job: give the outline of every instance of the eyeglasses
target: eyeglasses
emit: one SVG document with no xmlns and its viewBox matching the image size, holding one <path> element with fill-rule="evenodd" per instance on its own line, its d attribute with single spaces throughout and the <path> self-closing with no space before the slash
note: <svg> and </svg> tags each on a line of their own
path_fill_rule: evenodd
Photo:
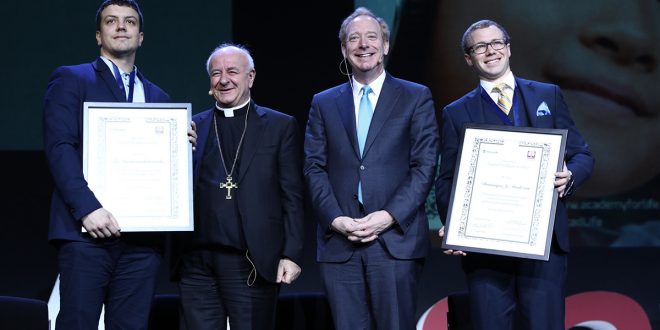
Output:
<svg viewBox="0 0 660 330">
<path fill-rule="evenodd" d="M 472 52 L 474 54 L 482 54 L 486 52 L 489 45 L 490 46 L 491 46 L 493 50 L 500 50 L 504 48 L 507 44 L 507 40 L 501 39 L 497 39 L 487 43 L 478 43 L 468 48 L 468 52 Z"/>
</svg>

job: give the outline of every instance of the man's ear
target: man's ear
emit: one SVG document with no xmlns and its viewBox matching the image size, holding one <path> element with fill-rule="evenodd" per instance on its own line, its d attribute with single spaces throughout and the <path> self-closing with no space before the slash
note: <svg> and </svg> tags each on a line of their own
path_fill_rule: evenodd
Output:
<svg viewBox="0 0 660 330">
<path fill-rule="evenodd" d="M 464 54 L 464 58 L 468 66 L 472 67 L 473 66 L 473 62 L 470 55 L 468 54 Z"/>
<path fill-rule="evenodd" d="M 249 81 L 249 88 L 252 88 L 254 81 L 254 80 L 256 76 L 256 70 L 254 69 L 252 69 L 248 75 Z"/>
</svg>

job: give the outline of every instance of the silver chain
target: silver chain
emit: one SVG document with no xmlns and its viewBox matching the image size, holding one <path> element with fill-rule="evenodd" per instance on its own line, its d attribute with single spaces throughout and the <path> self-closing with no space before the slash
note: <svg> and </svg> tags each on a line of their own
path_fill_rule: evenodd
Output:
<svg viewBox="0 0 660 330">
<path fill-rule="evenodd" d="M 241 136 L 231 168 L 229 172 L 227 170 L 219 137 L 216 119 L 216 114 L 215 109 L 213 113 L 213 118 L 215 134 L 216 139 L 222 162 L 223 167 L 227 176 L 231 178 L 234 171 L 237 160 L 240 154 L 240 150 L 244 139 L 247 128 L 247 123 L 251 102 L 250 100 L 247 107 L 245 118 L 244 128 Z"/>
</svg>

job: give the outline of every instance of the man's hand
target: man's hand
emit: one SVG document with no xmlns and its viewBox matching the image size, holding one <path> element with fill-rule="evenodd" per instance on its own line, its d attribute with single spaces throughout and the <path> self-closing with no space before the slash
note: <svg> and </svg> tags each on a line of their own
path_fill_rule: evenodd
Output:
<svg viewBox="0 0 660 330">
<path fill-rule="evenodd" d="M 196 128 L 196 123 L 193 121 L 191 121 L 191 126 L 188 130 L 187 135 L 188 133 L 188 139 L 189 141 L 192 145 L 192 150 L 195 151 L 196 149 L 196 141 L 197 137 Z"/>
<path fill-rule="evenodd" d="M 287 258 L 282 258 L 284 259 L 280 259 L 277 272 L 277 277 L 276 282 L 279 283 L 291 284 L 297 279 L 301 272 L 301 268 L 297 264 L 291 260 Z"/>
<path fill-rule="evenodd" d="M 379 237 L 377 236 L 394 224 L 394 219 L 386 210 L 380 210 L 372 213 L 363 218 L 355 220 L 356 224 L 352 233 L 356 237 L 360 238 L 360 242 L 364 243 L 372 241 Z"/>
<path fill-rule="evenodd" d="M 349 217 L 343 216 L 339 216 L 332 221 L 331 226 L 332 229 L 342 234 L 352 241 L 359 241 L 359 238 L 351 233 L 355 230 L 356 223 L 354 219 Z"/>
<path fill-rule="evenodd" d="M 100 208 L 92 212 L 82 218 L 82 224 L 86 231 L 90 234 L 92 238 L 108 238 L 112 236 L 119 237 L 121 230 L 116 220 L 112 214 L 103 208 Z"/>
<path fill-rule="evenodd" d="M 442 252 L 447 255 L 454 255 L 465 256 L 467 255 L 464 251 L 458 250 L 447 249 Z M 440 228 L 438 232 L 438 236 L 441 238 L 443 238 L 445 233 L 444 228 L 444 226 Z"/>
<path fill-rule="evenodd" d="M 565 161 L 563 165 L 563 171 L 555 173 L 555 178 L 554 185 L 558 193 L 560 198 L 565 196 L 572 178 L 572 171 L 568 170 Z"/>
</svg>

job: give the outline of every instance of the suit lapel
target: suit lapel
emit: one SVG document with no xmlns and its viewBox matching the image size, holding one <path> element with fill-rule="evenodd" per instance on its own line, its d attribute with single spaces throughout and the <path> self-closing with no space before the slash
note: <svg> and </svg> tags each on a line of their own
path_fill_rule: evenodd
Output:
<svg viewBox="0 0 660 330">
<path fill-rule="evenodd" d="M 516 83 L 518 88 L 519 88 L 522 104 L 526 110 L 529 122 L 529 126 L 534 127 L 538 127 L 539 123 L 537 119 L 536 109 L 542 102 L 539 97 L 539 93 L 536 91 L 536 87 L 529 81 L 522 79 L 516 78 Z"/>
<path fill-rule="evenodd" d="M 103 60 L 99 57 L 96 61 L 92 63 L 93 67 L 99 74 L 110 90 L 111 90 L 116 102 L 126 102 L 126 98 L 125 96 L 117 84 L 117 82 L 109 68 Z"/>
<path fill-rule="evenodd" d="M 487 122 L 486 119 L 485 111 L 490 111 L 484 107 L 484 103 L 481 98 L 482 88 L 479 84 L 467 97 L 466 108 L 467 114 L 471 122 L 482 123 Z"/>
<path fill-rule="evenodd" d="M 262 144 L 263 136 L 268 124 L 268 119 L 265 112 L 257 105 L 252 100 L 249 111 L 253 112 L 248 116 L 247 125 L 245 136 L 240 157 L 239 172 L 239 183 L 243 180 L 247 171 L 256 152 Z"/>
<path fill-rule="evenodd" d="M 386 77 L 381 90 L 369 129 L 365 145 L 364 155 L 366 155 L 379 133 L 390 116 L 401 94 L 400 85 L 390 75 L 386 75 Z"/>
<path fill-rule="evenodd" d="M 359 148 L 357 138 L 357 132 L 355 114 L 355 108 L 352 91 L 349 84 L 344 84 L 340 89 L 336 99 L 336 103 L 338 112 L 352 146 L 356 155 L 360 158 Z"/>
<path fill-rule="evenodd" d="M 142 72 L 138 70 L 137 75 L 140 80 L 142 83 L 144 92 L 145 102 L 152 102 L 151 97 L 151 82 L 150 82 L 144 78 L 144 76 L 140 73 Z"/>
</svg>

